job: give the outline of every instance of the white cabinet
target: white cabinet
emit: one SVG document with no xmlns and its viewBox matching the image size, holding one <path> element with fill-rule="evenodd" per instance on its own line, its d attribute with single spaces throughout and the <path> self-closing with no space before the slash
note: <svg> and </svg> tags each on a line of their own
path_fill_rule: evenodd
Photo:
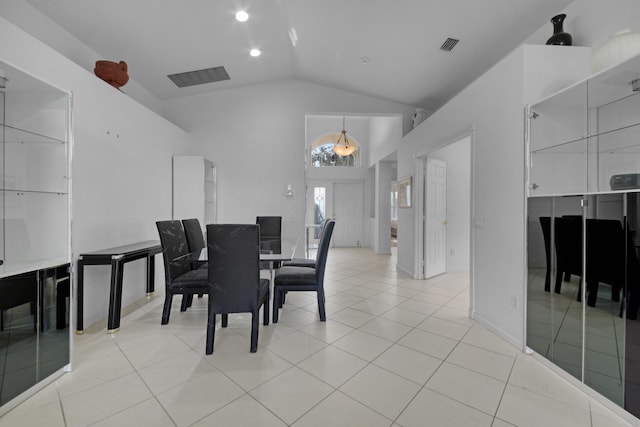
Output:
<svg viewBox="0 0 640 427">
<path fill-rule="evenodd" d="M 0 80 L 0 300 L 0 415 L 25 398 L 25 391 L 53 374 L 61 374 L 70 361 L 70 311 L 72 295 L 71 277 L 69 269 L 71 252 L 70 219 L 71 95 L 1 61 L 0 68 L 6 78 Z"/>
<path fill-rule="evenodd" d="M 640 303 L 640 177 L 640 55 L 587 78 L 528 107 L 528 227 L 527 346 L 637 417 L 640 413 L 640 404 L 636 397 L 640 391 L 640 349 L 637 344 L 638 339 Z"/>
<path fill-rule="evenodd" d="M 529 196 L 541 196 L 596 193 L 640 188 L 640 57 L 636 57 L 575 84 L 529 107 Z"/>
<path fill-rule="evenodd" d="M 213 162 L 201 156 L 173 156 L 173 219 L 197 218 L 200 222 L 202 227 L 216 222 L 216 168 Z"/>
</svg>

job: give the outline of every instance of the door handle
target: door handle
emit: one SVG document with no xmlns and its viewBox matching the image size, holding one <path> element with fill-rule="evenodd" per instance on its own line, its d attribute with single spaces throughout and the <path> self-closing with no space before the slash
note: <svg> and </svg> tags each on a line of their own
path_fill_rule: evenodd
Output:
<svg viewBox="0 0 640 427">
<path fill-rule="evenodd" d="M 443 221 L 443 225 L 446 225 L 444 226 L 448 225 L 448 221 L 446 220 L 445 220 Z"/>
</svg>

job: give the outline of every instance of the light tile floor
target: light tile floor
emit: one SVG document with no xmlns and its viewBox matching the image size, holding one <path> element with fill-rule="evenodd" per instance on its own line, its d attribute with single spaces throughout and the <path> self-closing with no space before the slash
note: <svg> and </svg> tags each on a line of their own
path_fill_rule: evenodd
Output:
<svg viewBox="0 0 640 427">
<path fill-rule="evenodd" d="M 118 334 L 107 335 L 103 324 L 91 327 L 75 339 L 75 368 L 0 419 L 0 427 L 9 426 L 138 426 L 360 426 L 408 427 L 413 426 L 572 426 L 613 427 L 630 425 L 539 363 L 468 318 L 468 275 L 450 273 L 425 281 L 412 280 L 395 271 L 395 256 L 377 256 L 367 249 L 334 249 L 330 251 L 326 279 L 328 321 L 319 323 L 315 294 L 290 293 L 277 325 L 261 326 L 258 353 L 249 353 L 249 318 L 245 315 L 230 315 L 229 328 L 217 330 L 214 355 L 205 356 L 206 297 L 196 301 L 190 310 L 180 314 L 176 300 L 168 326 L 159 325 L 163 296 L 158 294 L 127 309 Z"/>
</svg>

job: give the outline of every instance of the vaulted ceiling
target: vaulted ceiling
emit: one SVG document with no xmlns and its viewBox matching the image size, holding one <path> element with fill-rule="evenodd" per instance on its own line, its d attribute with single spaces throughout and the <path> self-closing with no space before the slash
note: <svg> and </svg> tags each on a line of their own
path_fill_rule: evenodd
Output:
<svg viewBox="0 0 640 427">
<path fill-rule="evenodd" d="M 571 1 L 566 0 L 138 0 L 25 0 L 106 59 L 128 62 L 130 77 L 160 99 L 168 99 L 282 79 L 293 78 L 433 110 L 444 103 L 545 24 L 552 30 L 549 20 Z M 230 80 L 178 88 L 166 75 L 219 66 L 223 66 L 229 75 Z M 239 8 L 249 13 L 249 21 L 239 23 L 233 16 Z M 460 40 L 451 51 L 442 50 L 441 45 L 448 38 Z M 255 47 L 261 50 L 261 57 L 251 57 L 248 52 Z"/>
</svg>

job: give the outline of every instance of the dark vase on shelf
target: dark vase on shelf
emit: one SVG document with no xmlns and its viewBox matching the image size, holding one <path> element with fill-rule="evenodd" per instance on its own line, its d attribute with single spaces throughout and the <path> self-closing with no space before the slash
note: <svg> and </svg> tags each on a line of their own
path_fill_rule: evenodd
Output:
<svg viewBox="0 0 640 427">
<path fill-rule="evenodd" d="M 559 45 L 572 46 L 572 37 L 570 33 L 564 32 L 563 27 L 563 23 L 566 16 L 565 14 L 560 14 L 553 17 L 550 22 L 552 23 L 554 28 L 554 32 L 552 36 L 547 40 L 546 45 Z"/>
</svg>

